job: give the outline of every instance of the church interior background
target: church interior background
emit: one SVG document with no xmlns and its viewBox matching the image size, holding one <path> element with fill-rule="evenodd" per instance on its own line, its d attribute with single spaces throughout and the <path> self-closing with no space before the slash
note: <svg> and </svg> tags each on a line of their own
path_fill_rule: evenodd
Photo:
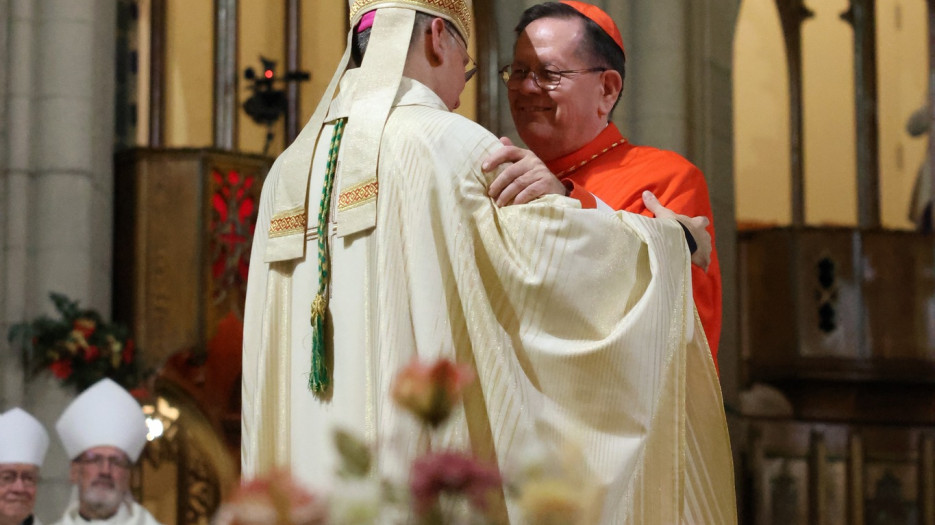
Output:
<svg viewBox="0 0 935 525">
<path fill-rule="evenodd" d="M 596 0 L 621 26 L 628 58 L 624 95 L 614 119 L 631 141 L 679 151 L 703 170 L 710 186 L 724 282 L 724 328 L 718 360 L 735 457 L 738 503 L 742 523 L 935 524 L 935 240 L 907 219 L 918 172 L 935 154 L 926 134 L 913 137 L 905 123 L 920 107 L 932 121 L 935 0 Z M 0 0 L 0 331 L 52 309 L 47 294 L 59 291 L 132 327 L 145 363 L 157 370 L 147 410 L 164 428 L 149 444 L 134 477 L 135 494 L 164 523 L 205 523 L 238 476 L 240 326 L 251 225 L 264 173 L 311 113 L 343 51 L 347 28 L 345 0 Z M 475 32 L 470 48 L 481 68 L 462 96 L 459 112 L 518 142 L 496 69 L 510 61 L 514 23 L 530 1 L 474 0 Z M 0 410 L 20 405 L 51 426 L 73 394 L 48 373 L 31 376 L 5 336 L 0 341 Z M 54 438 L 39 491 L 38 516 L 46 523 L 56 520 L 70 493 L 66 455 Z M 276 96 L 286 105 L 282 119 L 252 118 L 243 107 Z M 275 63 L 269 84 L 260 56 Z M 248 66 L 261 81 L 245 78 Z"/>
</svg>

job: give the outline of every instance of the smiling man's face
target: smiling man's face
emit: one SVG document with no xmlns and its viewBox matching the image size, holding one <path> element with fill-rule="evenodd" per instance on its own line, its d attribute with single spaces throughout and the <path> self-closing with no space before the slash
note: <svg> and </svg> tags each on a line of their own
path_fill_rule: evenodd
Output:
<svg viewBox="0 0 935 525">
<path fill-rule="evenodd" d="M 106 519 L 116 514 L 120 504 L 129 493 L 130 472 L 132 464 L 124 452 L 113 446 L 101 446 L 88 449 L 71 463 L 71 481 L 78 485 L 81 514 L 86 518 L 99 519 Z"/>
<path fill-rule="evenodd" d="M 595 138 L 606 125 L 608 109 L 601 106 L 605 97 L 605 87 L 602 81 L 604 73 L 596 72 L 589 74 L 575 74 L 562 78 L 556 90 L 548 91 L 540 88 L 529 74 L 520 85 L 507 89 L 511 113 L 519 135 L 530 149 L 543 160 L 548 161 L 576 151 Z M 539 71 L 545 67 L 559 71 L 588 69 L 601 65 L 587 56 L 583 42 L 585 31 L 583 20 L 576 18 L 552 18 L 546 17 L 531 22 L 518 37 L 514 50 L 513 69 Z"/>
<path fill-rule="evenodd" d="M 36 485 L 38 478 L 38 467 L 31 464 L 12 463 L 14 464 L 0 464 L 0 524 L 19 524 L 32 514 L 36 495 Z"/>
</svg>

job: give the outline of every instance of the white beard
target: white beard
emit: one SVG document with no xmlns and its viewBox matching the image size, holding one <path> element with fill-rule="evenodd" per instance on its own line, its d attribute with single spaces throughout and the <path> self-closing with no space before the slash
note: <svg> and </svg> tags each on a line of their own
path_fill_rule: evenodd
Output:
<svg viewBox="0 0 935 525">
<path fill-rule="evenodd" d="M 112 516 L 118 510 L 119 504 L 124 500 L 124 494 L 116 488 L 97 486 L 92 486 L 82 495 L 81 499 L 84 504 L 94 509 L 95 513 L 100 516 Z"/>
</svg>

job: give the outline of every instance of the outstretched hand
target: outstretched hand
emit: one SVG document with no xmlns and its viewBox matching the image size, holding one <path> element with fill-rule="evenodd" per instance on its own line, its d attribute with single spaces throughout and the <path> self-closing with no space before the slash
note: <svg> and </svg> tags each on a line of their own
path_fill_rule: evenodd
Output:
<svg viewBox="0 0 935 525">
<path fill-rule="evenodd" d="M 646 208 L 658 218 L 672 218 L 684 225 L 695 240 L 697 248 L 691 256 L 691 262 L 706 272 L 711 261 L 712 242 L 711 237 L 706 228 L 709 224 L 708 218 L 704 216 L 690 217 L 678 214 L 663 206 L 651 191 L 644 191 L 642 197 Z"/>
<path fill-rule="evenodd" d="M 495 200 L 498 206 L 527 203 L 547 194 L 566 195 L 566 188 L 558 179 L 533 152 L 514 146 L 509 138 L 503 137 L 499 140 L 505 147 L 493 152 L 482 164 L 483 171 L 490 171 L 505 163 L 514 163 L 502 171 L 494 180 L 489 187 L 488 195 Z"/>
</svg>

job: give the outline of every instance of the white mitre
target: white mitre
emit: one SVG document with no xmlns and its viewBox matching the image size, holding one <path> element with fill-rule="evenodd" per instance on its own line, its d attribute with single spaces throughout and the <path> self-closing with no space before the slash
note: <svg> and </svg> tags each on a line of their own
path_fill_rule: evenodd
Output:
<svg viewBox="0 0 935 525">
<path fill-rule="evenodd" d="M 128 392 L 113 381 L 105 378 L 93 385 L 78 396 L 66 409 L 56 423 L 56 430 L 70 459 L 74 459 L 90 448 L 101 446 L 113 446 L 125 452 L 130 459 L 135 462 L 145 446 L 147 430 L 143 413 L 139 404 Z"/>
<path fill-rule="evenodd" d="M 43 425 L 27 412 L 19 408 L 14 408 L 0 415 L 0 464 L 32 464 L 41 467 L 43 463 L 49 444 L 49 436 Z"/>
</svg>

